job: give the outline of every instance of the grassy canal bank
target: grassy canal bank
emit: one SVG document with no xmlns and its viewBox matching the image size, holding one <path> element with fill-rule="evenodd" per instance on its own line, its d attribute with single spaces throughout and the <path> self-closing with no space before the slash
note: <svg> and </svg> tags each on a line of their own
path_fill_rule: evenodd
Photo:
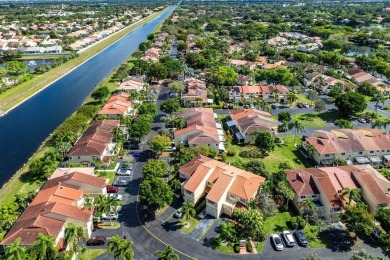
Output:
<svg viewBox="0 0 390 260">
<path fill-rule="evenodd" d="M 29 98 L 43 89 L 82 64 L 104 49 L 108 47 L 136 28 L 143 25 L 164 12 L 167 8 L 163 9 L 163 10 L 149 16 L 137 23 L 133 24 L 118 32 L 106 38 L 94 45 L 79 54 L 79 56 L 41 75 L 37 75 L 30 80 L 14 87 L 5 92 L 0 95 L 0 111 L 6 112 L 17 106 Z"/>
</svg>

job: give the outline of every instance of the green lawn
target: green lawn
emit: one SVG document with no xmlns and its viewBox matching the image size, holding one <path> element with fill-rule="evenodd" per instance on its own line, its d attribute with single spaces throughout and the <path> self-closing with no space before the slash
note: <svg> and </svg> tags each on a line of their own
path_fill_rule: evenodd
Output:
<svg viewBox="0 0 390 260">
<path fill-rule="evenodd" d="M 311 248 L 325 248 L 327 243 L 326 239 L 322 236 L 318 234 L 317 226 L 310 225 L 309 222 L 304 229 L 304 233 L 309 243 Z"/>
<path fill-rule="evenodd" d="M 312 101 L 307 98 L 304 94 L 297 94 L 298 99 L 294 102 L 295 104 L 300 103 L 305 103 L 310 104 Z"/>
<path fill-rule="evenodd" d="M 185 221 L 183 219 L 180 225 L 182 225 L 180 229 L 182 231 L 187 234 L 191 232 L 198 224 L 199 223 L 199 219 L 192 217 L 191 217 L 189 221 L 190 225 L 189 227 L 185 227 L 184 225 Z"/>
<path fill-rule="evenodd" d="M 78 259 L 81 260 L 89 260 L 94 259 L 103 254 L 108 250 L 106 249 L 85 249 L 85 251 L 79 254 Z"/>
<path fill-rule="evenodd" d="M 216 248 L 216 249 L 222 253 L 229 254 L 235 254 L 234 249 L 234 245 L 229 243 L 229 244 L 225 246 L 221 245 Z"/>
<path fill-rule="evenodd" d="M 294 169 L 312 167 L 312 165 L 303 157 L 294 144 L 294 136 L 288 136 L 285 138 L 281 137 L 285 144 L 276 145 L 274 151 L 270 152 L 269 155 L 262 159 L 258 159 L 264 163 L 267 170 L 271 172 L 274 172 L 278 170 L 278 167 L 281 162 L 289 161 Z M 248 149 L 254 148 L 254 146 L 246 145 L 248 146 L 241 146 L 237 145 L 227 144 L 227 149 L 236 151 L 235 156 L 231 157 L 227 156 L 227 163 L 239 163 L 244 164 L 253 159 L 248 158 L 243 158 L 239 156 L 239 152 L 243 150 Z M 301 143 L 300 138 L 296 136 L 296 143 L 299 144 Z"/>
<path fill-rule="evenodd" d="M 297 114 L 293 115 L 293 120 L 299 120 L 302 124 L 303 126 L 308 127 L 326 127 L 327 125 L 325 121 L 317 114 L 319 113 L 311 113 L 309 114 Z"/>
<path fill-rule="evenodd" d="M 167 203 L 164 207 L 156 211 L 155 215 L 158 216 L 160 216 L 169 206 Z"/>
</svg>

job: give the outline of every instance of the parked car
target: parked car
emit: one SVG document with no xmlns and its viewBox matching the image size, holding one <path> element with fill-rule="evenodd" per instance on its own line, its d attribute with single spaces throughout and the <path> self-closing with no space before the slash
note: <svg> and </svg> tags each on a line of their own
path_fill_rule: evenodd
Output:
<svg viewBox="0 0 390 260">
<path fill-rule="evenodd" d="M 272 109 L 277 109 L 279 107 L 277 105 L 273 104 L 271 106 Z"/>
<path fill-rule="evenodd" d="M 304 103 L 303 106 L 305 108 L 310 108 L 310 105 L 306 103 Z"/>
<path fill-rule="evenodd" d="M 117 174 L 118 175 L 130 176 L 131 174 L 131 170 L 118 169 Z"/>
<path fill-rule="evenodd" d="M 359 117 L 358 122 L 362 123 L 366 123 L 366 120 L 364 118 L 360 118 Z"/>
<path fill-rule="evenodd" d="M 372 121 L 370 118 L 366 117 L 364 118 L 366 123 L 371 123 Z"/>
<path fill-rule="evenodd" d="M 286 109 L 290 108 L 286 105 L 282 105 L 278 107 L 281 109 Z"/>
<path fill-rule="evenodd" d="M 174 216 L 177 218 L 181 218 L 182 216 L 182 208 L 180 208 L 175 212 Z"/>
<path fill-rule="evenodd" d="M 251 107 L 248 105 L 244 105 L 245 110 L 246 109 L 249 109 Z"/>
<path fill-rule="evenodd" d="M 176 151 L 176 147 L 175 147 L 169 146 L 171 147 L 168 147 L 166 151 L 169 152 L 171 152 Z"/>
<path fill-rule="evenodd" d="M 132 165 L 121 165 L 118 170 L 128 170 L 132 171 L 133 169 Z"/>
<path fill-rule="evenodd" d="M 272 240 L 276 250 L 280 251 L 283 250 L 284 247 L 281 239 L 279 236 L 280 235 L 275 234 L 274 233 L 271 237 Z"/>
<path fill-rule="evenodd" d="M 105 245 L 106 241 L 106 237 L 104 236 L 95 236 L 97 237 L 93 237 L 89 239 L 86 243 L 87 247 L 88 246 Z"/>
<path fill-rule="evenodd" d="M 116 207 L 117 212 L 120 213 L 122 210 L 122 205 L 121 207 L 120 205 Z"/>
<path fill-rule="evenodd" d="M 140 157 L 141 153 L 139 152 L 138 152 L 129 153 L 135 157 Z"/>
<path fill-rule="evenodd" d="M 122 200 L 122 195 L 116 193 L 112 193 L 108 195 L 111 197 L 114 197 L 118 199 L 118 200 Z"/>
<path fill-rule="evenodd" d="M 128 181 L 123 179 L 116 179 L 118 180 L 114 181 L 114 187 L 115 185 L 118 189 L 119 190 L 118 186 L 119 187 L 126 187 L 128 183 Z"/>
<path fill-rule="evenodd" d="M 375 239 L 379 239 L 379 238 L 382 233 L 382 229 L 381 231 L 378 227 L 374 227 L 374 229 L 372 233 L 372 237 Z"/>
<path fill-rule="evenodd" d="M 282 235 L 286 243 L 286 245 L 291 247 L 295 246 L 295 241 L 293 237 L 293 236 L 290 231 L 283 231 Z"/>
<path fill-rule="evenodd" d="M 116 220 L 118 219 L 118 215 L 113 212 L 112 211 L 109 215 L 105 214 L 102 214 L 102 215 L 101 219 L 104 220 Z"/>
<path fill-rule="evenodd" d="M 297 239 L 298 243 L 302 246 L 307 246 L 308 242 L 302 230 L 296 230 L 294 233 L 294 234 Z"/>
<path fill-rule="evenodd" d="M 115 186 L 111 185 L 107 185 L 107 187 L 106 185 L 107 193 L 117 193 L 119 190 L 119 188 Z"/>
<path fill-rule="evenodd" d="M 298 103 L 297 106 L 299 108 L 303 108 L 304 107 L 302 103 Z"/>
</svg>

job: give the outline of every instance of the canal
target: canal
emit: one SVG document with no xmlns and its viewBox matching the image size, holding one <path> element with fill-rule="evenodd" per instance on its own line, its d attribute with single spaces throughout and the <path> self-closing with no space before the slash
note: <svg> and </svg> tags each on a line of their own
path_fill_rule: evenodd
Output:
<svg viewBox="0 0 390 260">
<path fill-rule="evenodd" d="M 23 166 L 48 136 L 68 117 L 74 113 L 96 86 L 100 82 L 115 68 L 123 62 L 138 48 L 139 44 L 147 39 L 147 35 L 151 33 L 164 19 L 172 13 L 176 6 L 171 6 L 168 10 L 154 19 L 132 31 L 115 43 L 92 58 L 67 75 L 55 82 L 39 93 L 17 107 L 4 116 L 0 118 L 0 187 L 19 169 Z"/>
</svg>

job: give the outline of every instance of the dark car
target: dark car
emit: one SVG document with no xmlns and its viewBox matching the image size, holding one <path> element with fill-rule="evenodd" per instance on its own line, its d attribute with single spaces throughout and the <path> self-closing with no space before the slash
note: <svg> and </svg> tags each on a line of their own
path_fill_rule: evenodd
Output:
<svg viewBox="0 0 390 260">
<path fill-rule="evenodd" d="M 105 245 L 106 241 L 106 237 L 104 236 L 96 236 L 91 238 L 86 242 L 87 246 L 88 246 Z"/>
<path fill-rule="evenodd" d="M 119 188 L 115 186 L 111 185 L 107 185 L 106 187 L 107 189 L 107 193 L 117 193 L 119 190 Z"/>
<path fill-rule="evenodd" d="M 294 233 L 295 236 L 298 242 L 301 246 L 307 246 L 308 242 L 303 232 L 304 231 L 298 230 L 297 229 Z"/>
<path fill-rule="evenodd" d="M 279 108 L 275 105 L 273 104 L 272 103 L 271 108 L 274 109 Z"/>
<path fill-rule="evenodd" d="M 366 117 L 363 119 L 367 122 L 365 123 L 371 123 L 372 121 L 370 118 Z"/>
</svg>

